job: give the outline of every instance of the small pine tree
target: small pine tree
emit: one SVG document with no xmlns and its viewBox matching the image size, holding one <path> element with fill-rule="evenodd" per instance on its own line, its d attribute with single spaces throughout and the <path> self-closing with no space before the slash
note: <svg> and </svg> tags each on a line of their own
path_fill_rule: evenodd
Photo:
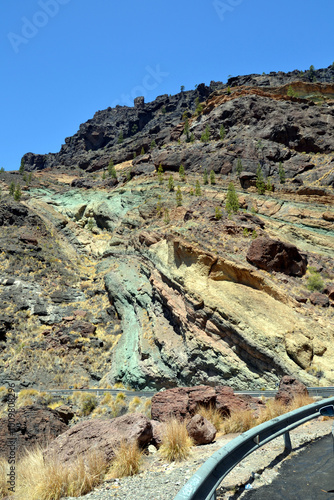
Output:
<svg viewBox="0 0 334 500">
<path fill-rule="evenodd" d="M 30 172 L 28 176 L 28 185 L 30 185 L 32 181 L 32 173 Z"/>
<path fill-rule="evenodd" d="M 197 179 L 195 186 L 195 195 L 197 196 L 201 196 L 201 189 L 199 181 Z"/>
<path fill-rule="evenodd" d="M 287 95 L 291 97 L 297 97 L 297 94 L 293 89 L 291 85 L 288 88 Z"/>
<path fill-rule="evenodd" d="M 202 113 L 203 109 L 203 105 L 200 102 L 200 101 L 198 96 L 195 100 L 196 109 L 195 110 L 195 115 L 198 116 Z"/>
<path fill-rule="evenodd" d="M 171 174 L 168 180 L 168 190 L 171 191 L 169 192 L 174 191 L 174 182 L 173 177 Z"/>
<path fill-rule="evenodd" d="M 210 131 L 208 126 L 206 126 L 205 131 L 202 135 L 201 137 L 201 141 L 204 142 L 209 142 L 210 136 Z"/>
<path fill-rule="evenodd" d="M 229 85 L 227 88 L 227 94 L 230 95 L 231 93 L 231 89 Z"/>
<path fill-rule="evenodd" d="M 90 217 L 87 222 L 86 226 L 89 231 L 92 231 L 94 227 L 94 219 L 91 217 Z"/>
<path fill-rule="evenodd" d="M 280 182 L 281 184 L 285 183 L 286 179 L 285 171 L 283 166 L 282 162 L 279 162 L 279 170 L 278 170 Z"/>
<path fill-rule="evenodd" d="M 181 206 L 182 204 L 182 195 L 181 191 L 180 186 L 178 186 L 176 192 L 176 202 L 177 206 Z"/>
<path fill-rule="evenodd" d="M 190 142 L 193 143 L 194 143 L 195 139 L 195 137 L 193 133 L 191 133 L 190 138 Z"/>
<path fill-rule="evenodd" d="M 169 224 L 170 220 L 170 217 L 168 208 L 165 208 L 164 213 L 164 221 L 166 225 Z"/>
<path fill-rule="evenodd" d="M 182 93 L 185 89 L 185 86 L 183 85 L 181 85 L 180 89 Z"/>
<path fill-rule="evenodd" d="M 215 216 L 216 220 L 220 220 L 222 217 L 222 212 L 220 207 L 218 206 L 219 207 L 215 207 Z"/>
<path fill-rule="evenodd" d="M 186 136 L 186 141 L 189 142 L 190 142 L 189 127 L 189 123 L 188 116 L 185 117 L 184 132 Z"/>
<path fill-rule="evenodd" d="M 256 187 L 259 194 L 261 195 L 265 193 L 266 186 L 265 183 L 262 170 L 260 164 L 259 164 L 257 168 L 256 177 Z"/>
<path fill-rule="evenodd" d="M 183 165 L 181 164 L 179 168 L 179 173 L 180 179 L 183 183 L 185 180 L 185 170 Z"/>
<path fill-rule="evenodd" d="M 21 173 L 22 175 L 25 169 L 24 163 L 24 159 L 22 157 L 19 170 L 20 175 Z"/>
<path fill-rule="evenodd" d="M 238 157 L 236 168 L 236 172 L 239 177 L 241 173 L 243 168 L 241 159 L 239 158 Z"/>
<path fill-rule="evenodd" d="M 267 191 L 272 192 L 274 187 L 271 181 L 271 178 L 268 177 L 267 179 L 266 188 Z"/>
<path fill-rule="evenodd" d="M 158 180 L 159 184 L 162 184 L 163 182 L 163 168 L 160 162 L 157 172 L 158 172 Z"/>
<path fill-rule="evenodd" d="M 15 184 L 13 180 L 10 184 L 9 189 L 9 194 L 12 196 L 14 196 L 15 190 Z"/>
<path fill-rule="evenodd" d="M 135 124 L 133 124 L 131 131 L 132 135 L 135 135 L 138 131 L 138 126 L 135 122 Z"/>
<path fill-rule="evenodd" d="M 116 170 L 114 166 L 113 160 L 111 159 L 108 165 L 108 173 L 109 177 L 111 177 L 115 179 L 117 178 Z"/>
<path fill-rule="evenodd" d="M 145 150 L 143 146 L 142 146 L 141 150 L 140 155 L 144 155 L 145 154 Z"/>
<path fill-rule="evenodd" d="M 194 194 L 194 189 L 191 187 L 189 194 L 192 196 L 194 196 L 195 192 Z"/>
<path fill-rule="evenodd" d="M 167 107 L 163 106 L 161 111 L 162 111 L 163 116 L 165 113 L 166 115 L 166 108 Z"/>
<path fill-rule="evenodd" d="M 0 173 L 4 173 L 5 171 L 4 167 L 1 167 L 0 169 Z"/>
<path fill-rule="evenodd" d="M 206 185 L 208 184 L 208 175 L 206 167 L 204 170 L 203 177 L 203 184 Z"/>
<path fill-rule="evenodd" d="M 226 135 L 226 131 L 224 125 L 222 124 L 220 128 L 220 139 L 223 140 L 224 140 L 224 139 Z"/>
<path fill-rule="evenodd" d="M 118 144 L 121 144 L 122 143 L 124 139 L 123 134 L 123 132 L 121 131 L 118 138 Z"/>
<path fill-rule="evenodd" d="M 20 184 L 17 184 L 14 194 L 14 200 L 16 201 L 20 201 L 22 194 Z"/>
<path fill-rule="evenodd" d="M 239 203 L 237 194 L 235 190 L 234 184 L 231 182 L 228 187 L 225 206 L 226 210 L 230 216 L 233 213 L 237 213 L 239 209 Z"/>
<path fill-rule="evenodd" d="M 154 139 L 153 139 L 151 143 L 151 147 L 150 145 L 151 149 L 151 150 L 155 148 L 156 147 L 156 143 Z"/>
<path fill-rule="evenodd" d="M 156 209 L 159 217 L 161 217 L 162 213 L 162 208 L 161 195 L 158 195 L 158 201 Z"/>
<path fill-rule="evenodd" d="M 215 185 L 216 184 L 215 173 L 212 169 L 210 172 L 210 183 L 211 185 Z"/>
</svg>

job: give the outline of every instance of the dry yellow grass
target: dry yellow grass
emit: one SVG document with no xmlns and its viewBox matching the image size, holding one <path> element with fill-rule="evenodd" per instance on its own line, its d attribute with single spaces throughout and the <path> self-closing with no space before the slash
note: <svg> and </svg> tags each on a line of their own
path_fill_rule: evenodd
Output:
<svg viewBox="0 0 334 500">
<path fill-rule="evenodd" d="M 115 452 L 115 459 L 114 459 L 107 475 L 107 478 L 114 478 L 119 477 L 132 476 L 138 473 L 141 465 L 143 455 L 143 451 L 139 447 L 137 441 L 127 442 L 126 440 L 122 440 L 118 448 Z"/>
<path fill-rule="evenodd" d="M 288 411 L 287 407 L 278 401 L 274 400 L 276 399 L 270 399 L 272 400 L 268 400 L 264 408 L 262 409 L 256 422 L 256 425 L 260 424 L 277 417 L 287 412 Z"/>
<path fill-rule="evenodd" d="M 254 416 L 253 411 L 249 410 L 242 410 L 233 412 L 232 412 L 230 416 L 225 419 L 222 423 L 221 430 L 224 434 L 235 433 L 241 433 L 246 431 L 258 424 L 257 420 Z"/>
<path fill-rule="evenodd" d="M 80 496 L 89 492 L 103 480 L 107 465 L 103 456 L 98 452 L 94 452 L 84 457 L 79 457 L 70 467 L 66 466 L 56 459 L 50 461 L 44 462 L 41 447 L 27 453 L 25 457 L 20 460 L 17 465 L 17 472 L 16 498 L 28 500 L 58 500 L 62 497 L 71 496 Z"/>
<path fill-rule="evenodd" d="M 196 412 L 212 423 L 215 427 L 217 431 L 220 431 L 221 427 L 223 423 L 223 418 L 219 410 L 217 410 L 213 405 L 207 406 L 209 407 L 201 406 L 201 405 L 197 408 Z"/>
<path fill-rule="evenodd" d="M 10 493 L 8 490 L 8 484 L 7 482 L 8 478 L 7 474 L 9 473 L 9 467 L 10 467 L 7 460 L 3 458 L 0 458 L 0 498 L 4 498 Z"/>
<path fill-rule="evenodd" d="M 193 441 L 189 436 L 186 427 L 186 421 L 181 422 L 174 418 L 165 423 L 164 432 L 161 445 L 159 452 L 163 458 L 170 462 L 175 461 L 181 461 L 186 459 L 190 454 Z"/>
</svg>

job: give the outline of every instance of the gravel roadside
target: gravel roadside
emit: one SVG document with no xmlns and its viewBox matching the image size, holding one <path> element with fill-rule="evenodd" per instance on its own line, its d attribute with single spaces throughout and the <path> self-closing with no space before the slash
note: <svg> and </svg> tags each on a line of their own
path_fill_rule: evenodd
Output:
<svg viewBox="0 0 334 500">
<path fill-rule="evenodd" d="M 157 453 L 145 457 L 141 473 L 135 476 L 106 481 L 93 491 L 81 498 L 89 500 L 105 500 L 109 499 L 128 500 L 173 500 L 177 493 L 187 481 L 212 454 L 237 436 L 237 434 L 231 434 L 216 438 L 215 443 L 194 448 L 191 456 L 186 462 L 167 464 L 162 461 Z M 294 451 L 288 456 L 283 455 L 284 446 L 282 437 L 277 438 L 250 455 L 231 471 L 223 481 L 217 493 L 217 500 L 224 500 L 242 498 L 245 486 L 252 477 L 252 489 L 271 483 L 278 474 L 280 467 L 284 461 L 292 458 L 309 443 L 331 432 L 332 421 L 325 421 L 320 417 L 301 426 L 291 432 L 291 439 Z M 71 496 L 66 500 L 74 500 Z"/>
</svg>

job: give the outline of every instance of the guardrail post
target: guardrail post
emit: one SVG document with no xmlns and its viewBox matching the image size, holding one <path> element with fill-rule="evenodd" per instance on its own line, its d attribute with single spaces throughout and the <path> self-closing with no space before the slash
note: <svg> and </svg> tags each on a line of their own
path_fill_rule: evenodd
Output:
<svg viewBox="0 0 334 500">
<path fill-rule="evenodd" d="M 284 443 L 285 449 L 283 450 L 287 453 L 290 453 L 292 450 L 292 445 L 290 436 L 289 432 L 285 432 L 287 433 L 284 433 Z"/>
</svg>

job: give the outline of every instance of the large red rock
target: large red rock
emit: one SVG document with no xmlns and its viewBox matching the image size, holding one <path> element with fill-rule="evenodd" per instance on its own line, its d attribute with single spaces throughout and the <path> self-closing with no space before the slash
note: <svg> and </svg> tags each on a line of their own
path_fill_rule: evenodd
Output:
<svg viewBox="0 0 334 500">
<path fill-rule="evenodd" d="M 193 440 L 195 445 L 208 444 L 214 441 L 216 434 L 216 429 L 214 425 L 202 416 L 197 414 L 187 423 L 187 431 L 189 435 Z"/>
<path fill-rule="evenodd" d="M 137 441 L 140 446 L 145 446 L 152 438 L 152 427 L 149 419 L 141 414 L 136 413 L 129 414 L 109 420 L 102 420 L 98 419 L 94 420 L 83 421 L 74 426 L 54 440 L 44 453 L 45 459 L 56 457 L 63 463 L 69 463 L 75 460 L 77 456 L 82 456 L 96 449 L 103 454 L 109 463 L 115 456 L 115 450 L 123 439 L 129 442 Z"/>
<path fill-rule="evenodd" d="M 232 411 L 247 409 L 252 409 L 256 412 L 258 407 L 263 403 L 259 399 L 248 396 L 234 394 L 233 389 L 229 387 L 223 386 L 212 387 L 208 386 L 197 386 L 193 387 L 183 387 L 170 389 L 158 393 L 153 396 L 151 410 L 152 419 L 160 421 L 166 421 L 171 417 L 175 417 L 179 419 L 191 418 L 195 415 L 199 405 L 207 407 L 211 405 L 220 410 L 223 415 L 229 416 Z"/>
<path fill-rule="evenodd" d="M 259 268 L 268 271 L 272 271 L 281 272 L 288 275 L 297 276 L 302 276 L 305 274 L 307 266 L 307 259 L 306 255 L 300 252 L 297 247 L 288 243 L 284 243 L 278 240 L 270 239 L 266 237 L 259 237 L 252 242 L 250 246 L 246 257 L 249 262 Z"/>
<path fill-rule="evenodd" d="M 276 393 L 275 400 L 279 401 L 286 405 L 290 404 L 296 395 L 308 395 L 307 387 L 304 384 L 294 377 L 290 376 L 284 376 L 281 380 L 279 386 L 278 392 Z"/>
<path fill-rule="evenodd" d="M 15 413 L 15 419 L 11 425 L 12 418 L 8 424 L 8 417 L 0 419 L 0 455 L 8 456 L 8 439 L 12 438 L 16 440 L 16 452 L 17 456 L 39 444 L 43 446 L 61 434 L 68 430 L 65 420 L 57 411 L 42 406 L 34 405 L 29 405 L 17 409 Z"/>
</svg>

